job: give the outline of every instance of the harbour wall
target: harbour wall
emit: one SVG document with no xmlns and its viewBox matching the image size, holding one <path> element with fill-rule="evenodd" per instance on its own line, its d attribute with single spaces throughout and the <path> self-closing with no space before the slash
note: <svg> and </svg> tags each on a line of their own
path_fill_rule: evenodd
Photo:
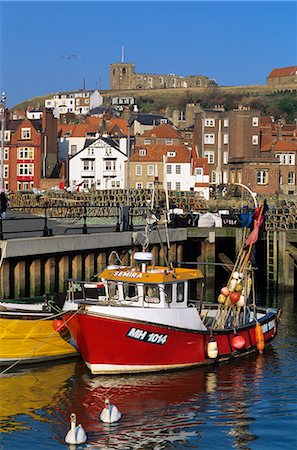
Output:
<svg viewBox="0 0 297 450">
<path fill-rule="evenodd" d="M 90 280 L 108 264 L 115 262 L 115 256 L 112 252 L 116 251 L 123 264 L 129 264 L 134 252 L 142 249 L 145 235 L 140 231 L 127 231 L 123 232 L 107 232 L 58 236 L 21 238 L 0 241 L 1 256 L 0 279 L 0 297 L 6 299 L 19 299 L 57 293 L 66 293 L 68 278 Z M 175 264 L 183 262 L 189 265 L 198 266 L 205 273 L 205 289 L 207 298 L 214 297 L 216 281 L 224 270 L 227 278 L 229 264 L 234 262 L 242 242 L 242 228 L 176 228 L 168 230 L 169 250 L 167 244 L 167 234 L 164 229 L 152 231 L 149 236 L 149 250 L 154 254 L 155 264 L 164 265 L 167 259 Z M 266 270 L 261 275 L 267 285 L 274 283 L 281 289 L 293 289 L 296 276 L 297 246 L 297 230 L 275 230 L 267 233 L 267 238 L 259 243 L 259 265 L 266 264 Z M 215 265 L 220 261 L 221 265 Z"/>
</svg>

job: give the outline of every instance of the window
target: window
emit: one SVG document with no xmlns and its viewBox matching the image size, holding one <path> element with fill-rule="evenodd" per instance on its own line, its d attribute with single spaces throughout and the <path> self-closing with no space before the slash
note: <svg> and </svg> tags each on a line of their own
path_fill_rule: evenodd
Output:
<svg viewBox="0 0 297 450">
<path fill-rule="evenodd" d="M 224 119 L 224 126 L 225 128 L 228 127 L 229 123 L 229 120 L 228 119 Z"/>
<path fill-rule="evenodd" d="M 4 154 L 3 158 L 4 160 L 8 160 L 9 158 L 9 149 L 10 148 L 6 147 L 4 149 Z"/>
<path fill-rule="evenodd" d="M 34 164 L 17 164 L 17 175 L 20 176 L 33 176 L 34 174 Z"/>
<path fill-rule="evenodd" d="M 181 190 L 181 183 L 180 182 L 176 182 L 176 186 L 175 187 L 177 191 Z"/>
<path fill-rule="evenodd" d="M 34 159 L 34 148 L 32 147 L 20 147 L 18 150 L 18 159 Z"/>
<path fill-rule="evenodd" d="M 213 134 L 204 134 L 204 143 L 207 144 L 214 144 L 215 142 L 215 135 Z"/>
<path fill-rule="evenodd" d="M 141 182 L 136 182 L 136 189 L 142 189 L 143 187 L 143 183 Z"/>
<path fill-rule="evenodd" d="M 180 122 L 184 122 L 186 119 L 185 113 L 184 111 L 180 111 L 179 116 L 179 120 Z"/>
<path fill-rule="evenodd" d="M 76 154 L 77 152 L 77 145 L 71 145 L 70 155 L 72 155 L 72 156 Z"/>
<path fill-rule="evenodd" d="M 233 184 L 235 183 L 235 171 L 233 170 L 231 170 L 230 175 L 230 183 Z"/>
<path fill-rule="evenodd" d="M 93 161 L 88 160 L 84 160 L 86 161 L 83 161 L 83 170 L 86 171 L 94 171 L 94 161 L 92 160 Z"/>
<path fill-rule="evenodd" d="M 201 176 L 202 174 L 203 176 L 203 169 L 201 168 L 195 168 L 195 175 Z"/>
<path fill-rule="evenodd" d="M 240 168 L 237 172 L 237 181 L 238 183 L 242 183 L 242 171 Z"/>
<path fill-rule="evenodd" d="M 147 170 L 147 175 L 149 176 L 153 176 L 154 174 L 154 165 L 148 165 Z"/>
<path fill-rule="evenodd" d="M 167 174 L 171 174 L 172 172 L 172 165 L 168 164 L 167 164 L 166 168 L 166 172 Z"/>
<path fill-rule="evenodd" d="M 146 145 L 150 145 L 151 143 L 151 139 L 145 138 L 144 141 L 145 146 Z"/>
<path fill-rule="evenodd" d="M 293 172 L 289 172 L 288 175 L 288 184 L 293 185 L 295 184 L 295 173 Z"/>
<path fill-rule="evenodd" d="M 146 185 L 146 189 L 151 189 L 149 190 L 153 189 L 153 184 L 154 186 L 153 182 L 147 182 Z"/>
<path fill-rule="evenodd" d="M 256 180 L 257 184 L 262 185 L 267 185 L 268 183 L 268 170 L 258 170 L 256 174 Z"/>
<path fill-rule="evenodd" d="M 9 130 L 5 130 L 4 133 L 4 141 L 10 141 L 10 132 Z"/>
<path fill-rule="evenodd" d="M 208 159 L 208 164 L 214 164 L 214 151 L 205 151 L 204 153 L 204 157 Z"/>
<path fill-rule="evenodd" d="M 224 133 L 223 138 L 223 142 L 224 144 L 228 144 L 228 134 L 226 133 Z"/>
<path fill-rule="evenodd" d="M 93 154 L 94 156 L 94 148 L 89 148 L 88 151 L 88 155 L 92 156 Z"/>
<path fill-rule="evenodd" d="M 252 126 L 257 127 L 259 124 L 259 118 L 257 117 L 253 117 L 252 120 Z"/>
<path fill-rule="evenodd" d="M 295 154 L 293 153 L 277 153 L 276 152 L 275 157 L 279 159 L 280 163 L 280 165 L 295 165 Z"/>
<path fill-rule="evenodd" d="M 216 181 L 216 174 L 217 172 L 216 171 L 212 171 L 211 174 L 211 183 L 216 183 L 217 179 Z"/>
<path fill-rule="evenodd" d="M 258 135 L 253 135 L 252 138 L 252 144 L 254 145 L 258 145 Z"/>
<path fill-rule="evenodd" d="M 136 165 L 135 172 L 136 176 L 141 176 L 142 174 L 142 166 L 140 165 Z"/>
<path fill-rule="evenodd" d="M 167 182 L 167 190 L 171 190 L 172 189 L 172 185 L 171 182 Z"/>
<path fill-rule="evenodd" d="M 145 156 L 146 154 L 146 149 L 140 149 L 139 152 L 140 157 L 141 156 Z"/>
<path fill-rule="evenodd" d="M 204 124 L 206 127 L 214 127 L 215 125 L 215 119 L 211 119 L 207 118 L 209 119 L 205 119 Z"/>
<path fill-rule="evenodd" d="M 223 152 L 223 164 L 228 164 L 228 151 L 224 151 L 226 152 Z"/>
<path fill-rule="evenodd" d="M 176 300 L 178 303 L 183 302 L 185 298 L 184 293 L 184 283 L 177 283 L 177 296 Z"/>
<path fill-rule="evenodd" d="M 173 152 L 167 152 L 167 156 L 170 157 L 175 157 L 176 156 L 176 152 L 172 151 Z"/>
<path fill-rule="evenodd" d="M 166 138 L 165 141 L 165 145 L 172 145 L 173 143 L 173 139 L 171 138 Z"/>
<path fill-rule="evenodd" d="M 30 139 L 31 137 L 31 128 L 21 128 L 21 139 Z"/>
<path fill-rule="evenodd" d="M 154 285 L 152 284 L 150 285 L 145 285 L 144 288 L 144 298 L 146 303 L 158 303 L 160 302 L 159 293 L 159 289 L 158 285 Z"/>
<path fill-rule="evenodd" d="M 118 300 L 119 298 L 118 286 L 116 282 L 112 281 L 108 281 L 107 284 L 107 291 L 109 299 L 110 300 Z"/>
<path fill-rule="evenodd" d="M 176 165 L 175 170 L 176 174 L 181 174 L 181 165 L 177 164 L 179 165 Z"/>
<path fill-rule="evenodd" d="M 116 169 L 116 161 L 114 160 L 107 160 L 103 163 L 105 163 L 105 169 L 103 170 L 108 171 L 115 171 Z"/>
<path fill-rule="evenodd" d="M 3 168 L 3 176 L 4 178 L 8 178 L 9 176 L 9 167 L 8 165 L 4 165 Z"/>
</svg>

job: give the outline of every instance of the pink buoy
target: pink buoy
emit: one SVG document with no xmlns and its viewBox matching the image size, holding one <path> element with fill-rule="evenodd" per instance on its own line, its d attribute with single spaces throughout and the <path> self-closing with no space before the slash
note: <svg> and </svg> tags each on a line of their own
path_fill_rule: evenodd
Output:
<svg viewBox="0 0 297 450">
<path fill-rule="evenodd" d="M 221 289 L 221 294 L 223 294 L 226 298 L 229 294 L 229 288 L 226 286 Z"/>
<path fill-rule="evenodd" d="M 234 335 L 231 340 L 232 346 L 234 349 L 239 350 L 243 349 L 245 346 L 245 340 L 243 336 L 239 335 Z"/>
</svg>

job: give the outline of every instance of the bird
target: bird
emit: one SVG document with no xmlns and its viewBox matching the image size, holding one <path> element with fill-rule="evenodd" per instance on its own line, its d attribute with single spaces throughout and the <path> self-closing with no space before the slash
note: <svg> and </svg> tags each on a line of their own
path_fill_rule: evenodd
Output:
<svg viewBox="0 0 297 450">
<path fill-rule="evenodd" d="M 81 444 L 87 441 L 87 437 L 86 433 L 81 424 L 80 424 L 76 426 L 76 415 L 75 413 L 71 413 L 70 418 L 71 429 L 68 431 L 65 437 L 65 442 L 68 444 Z"/>
<path fill-rule="evenodd" d="M 113 423 L 119 421 L 121 417 L 121 413 L 120 412 L 116 406 L 111 404 L 110 403 L 109 399 L 106 399 L 105 402 L 105 407 L 102 411 L 100 415 L 101 422 L 102 421 L 106 423 Z"/>
<path fill-rule="evenodd" d="M 77 55 L 75 54 L 64 54 L 66 55 L 61 55 L 59 59 L 68 60 L 68 61 L 72 59 L 77 59 Z"/>
</svg>

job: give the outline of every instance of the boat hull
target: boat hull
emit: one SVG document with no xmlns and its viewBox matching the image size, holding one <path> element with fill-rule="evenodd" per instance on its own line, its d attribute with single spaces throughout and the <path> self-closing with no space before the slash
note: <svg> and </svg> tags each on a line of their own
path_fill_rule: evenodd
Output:
<svg viewBox="0 0 297 450">
<path fill-rule="evenodd" d="M 226 360 L 246 354 L 257 350 L 254 322 L 235 331 L 244 338 L 245 345 L 240 351 L 236 350 L 231 343 L 235 333 L 233 329 L 214 331 L 202 331 L 188 330 L 135 320 L 120 319 L 116 317 L 109 317 L 98 314 L 89 314 L 79 313 L 72 317 L 68 314 L 64 314 L 64 319 L 81 355 L 92 374 L 150 372 L 155 371 L 179 369 Z M 265 343 L 269 342 L 275 337 L 277 330 L 277 316 L 275 312 L 264 316 L 261 320 Z M 211 338 L 211 333 L 217 343 L 218 349 L 218 357 L 212 360 L 208 355 L 208 344 Z"/>
<path fill-rule="evenodd" d="M 67 330 L 59 334 L 53 328 L 53 320 L 39 314 L 35 318 L 34 314 L 19 314 L 18 316 L 1 313 L 0 316 L 0 365 L 7 366 L 17 362 L 20 364 L 27 364 L 67 358 L 77 355 L 77 351 L 69 342 L 70 336 Z"/>
</svg>

